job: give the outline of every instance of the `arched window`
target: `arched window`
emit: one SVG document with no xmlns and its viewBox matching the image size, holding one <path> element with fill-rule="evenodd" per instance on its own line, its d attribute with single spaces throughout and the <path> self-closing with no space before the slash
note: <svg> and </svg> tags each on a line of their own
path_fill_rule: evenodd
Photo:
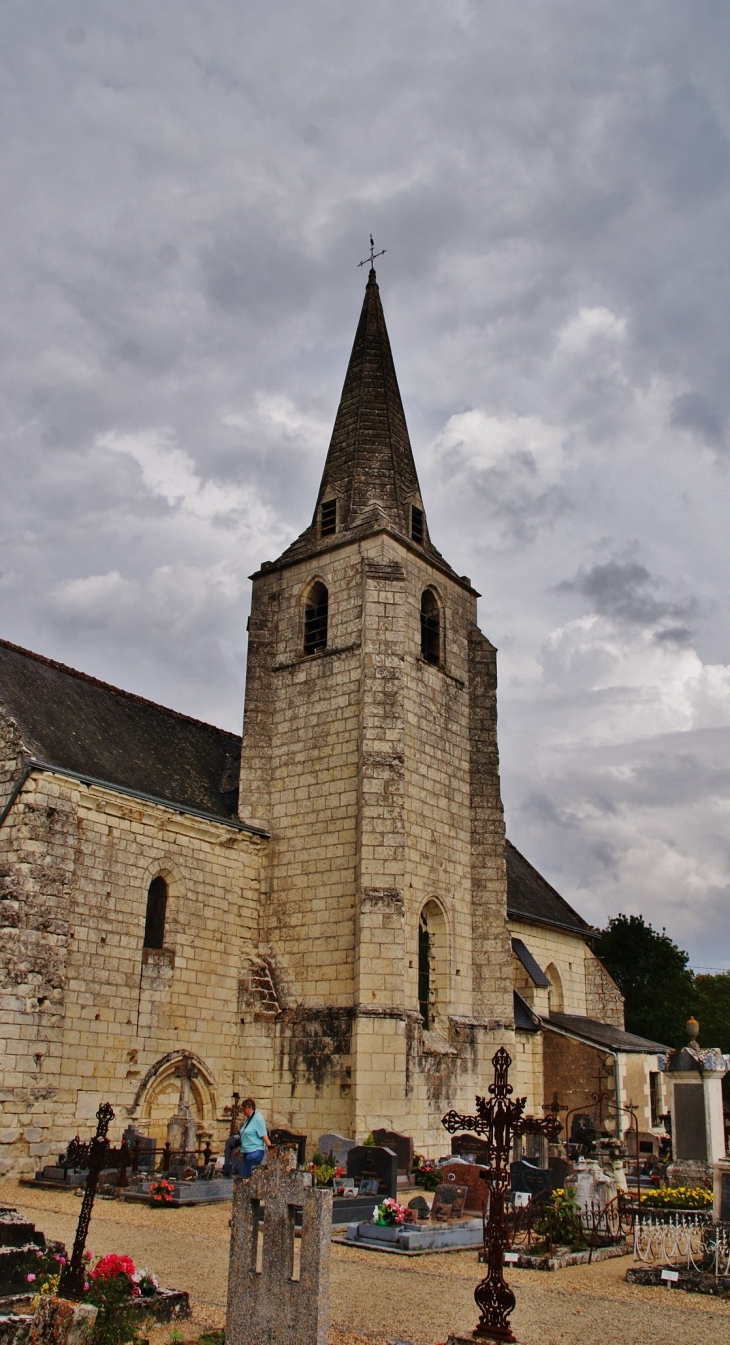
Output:
<svg viewBox="0 0 730 1345">
<path fill-rule="evenodd" d="M 151 881 L 148 891 L 144 940 L 144 947 L 152 949 L 162 949 L 164 945 L 166 910 L 168 892 L 167 883 L 163 877 L 159 876 Z"/>
<path fill-rule="evenodd" d="M 447 980 L 447 934 L 444 914 L 438 902 L 431 900 L 421 910 L 418 931 L 418 994 L 419 1010 L 423 1019 L 424 1030 L 433 1030 L 446 1014 L 448 989 Z"/>
<path fill-rule="evenodd" d="M 421 650 L 423 658 L 428 662 L 435 665 L 440 665 L 440 615 L 438 602 L 432 590 L 427 589 L 422 593 L 421 604 Z"/>
<path fill-rule="evenodd" d="M 327 648 L 328 606 L 328 590 L 322 582 L 316 582 L 311 588 L 307 596 L 305 607 L 305 620 L 304 651 L 307 655 L 316 653 Z"/>
<path fill-rule="evenodd" d="M 432 986 L 431 963 L 431 938 L 425 909 L 421 914 L 419 921 L 418 938 L 418 990 L 419 1010 L 422 1016 L 425 1031 L 429 1029 L 432 1015 L 431 1010 L 431 994 Z"/>
<path fill-rule="evenodd" d="M 546 969 L 546 974 L 551 984 L 548 994 L 549 1008 L 551 1012 L 562 1013 L 564 1010 L 564 1001 L 562 980 L 559 971 L 555 965 L 551 962 Z"/>
</svg>

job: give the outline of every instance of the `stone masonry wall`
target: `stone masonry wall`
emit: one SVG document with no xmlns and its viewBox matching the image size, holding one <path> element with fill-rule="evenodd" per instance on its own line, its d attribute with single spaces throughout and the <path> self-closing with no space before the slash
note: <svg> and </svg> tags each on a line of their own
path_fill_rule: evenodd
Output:
<svg viewBox="0 0 730 1345">
<path fill-rule="evenodd" d="M 255 1044 L 256 1024 L 241 1024 L 238 1004 L 239 972 L 258 941 L 259 873 L 262 843 L 257 837 L 47 773 L 35 773 L 27 782 L 0 834 L 3 885 L 0 982 L 3 1048 L 0 1129 L 2 1168 L 30 1171 L 64 1147 L 76 1130 L 90 1131 L 98 1103 L 109 1100 L 118 1113 L 113 1132 L 117 1137 L 128 1120 L 145 1116 L 145 1102 L 182 1051 L 192 1052 L 200 1063 L 200 1117 L 218 1140 L 228 1132 L 222 1110 L 234 1088 L 248 1092 L 253 1082 L 247 1070 L 247 1032 Z M 164 950 L 142 950 L 147 892 L 151 878 L 161 873 L 170 885 Z"/>
</svg>

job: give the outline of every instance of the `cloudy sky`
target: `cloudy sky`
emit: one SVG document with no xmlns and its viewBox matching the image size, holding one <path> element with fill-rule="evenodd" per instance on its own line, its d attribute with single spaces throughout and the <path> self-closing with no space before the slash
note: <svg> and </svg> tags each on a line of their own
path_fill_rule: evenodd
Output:
<svg viewBox="0 0 730 1345">
<path fill-rule="evenodd" d="M 500 649 L 502 770 L 509 835 L 590 921 L 639 910 L 688 949 L 697 968 L 730 965 L 730 604 L 728 598 L 730 447 L 728 204 L 730 181 L 730 12 L 726 0 L 373 0 L 367 5 L 346 0 L 4 0 L 0 22 L 2 124 L 0 630 L 5 637 L 197 716 L 240 729 L 250 572 L 282 549 L 309 521 L 362 295 L 368 231 L 388 250 L 377 272 L 434 541 L 481 592 L 480 625 Z"/>
</svg>

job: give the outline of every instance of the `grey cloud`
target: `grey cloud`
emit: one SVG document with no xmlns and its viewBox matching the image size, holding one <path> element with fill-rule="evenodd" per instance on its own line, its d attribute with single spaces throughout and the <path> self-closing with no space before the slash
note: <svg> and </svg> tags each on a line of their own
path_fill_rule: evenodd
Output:
<svg viewBox="0 0 730 1345">
<path fill-rule="evenodd" d="M 652 626 L 668 619 L 686 618 L 695 611 L 696 605 L 693 600 L 677 603 L 656 598 L 652 592 L 662 581 L 651 575 L 646 567 L 635 561 L 624 562 L 612 560 L 580 571 L 573 579 L 564 581 L 556 586 L 558 592 L 580 594 L 590 599 L 594 611 L 600 615 L 641 626 Z M 674 625 L 655 633 L 655 639 L 676 644 L 688 644 L 692 633 L 689 627 Z"/>
<path fill-rule="evenodd" d="M 0 355 L 0 553 L 2 634 L 190 712 L 240 727 L 249 573 L 308 522 L 360 305 L 368 231 L 388 250 L 377 269 L 417 461 L 454 413 L 479 407 L 487 416 L 536 417 L 559 430 L 566 454 L 551 475 L 520 457 L 456 476 L 421 473 L 431 529 L 447 558 L 483 592 L 481 620 L 500 652 L 502 769 L 510 830 L 524 831 L 526 852 L 598 913 L 623 903 L 621 853 L 668 808 L 698 869 L 721 853 L 718 831 L 702 832 L 692 799 L 709 785 L 679 742 L 663 746 L 666 799 L 646 762 L 619 791 L 587 749 L 583 724 L 615 722 L 642 687 L 592 686 L 581 663 L 544 697 L 545 643 L 576 601 L 621 623 L 625 643 L 649 628 L 665 659 L 681 658 L 692 627 L 720 664 L 730 658 L 724 433 L 730 414 L 725 110 L 730 13 L 725 2 L 657 8 L 655 0 L 619 0 L 603 9 L 573 0 L 470 0 L 450 6 L 376 0 L 365 10 L 321 0 L 264 7 L 249 0 L 157 0 L 75 0 L 72 7 L 9 0 L 0 17 L 3 100 Z M 149 487 L 133 459 L 97 447 L 109 434 L 163 433 L 192 461 L 201 481 L 249 492 L 239 510 L 208 522 L 187 518 Z M 558 360 L 559 334 L 581 314 L 606 308 L 624 335 L 600 334 Z M 111 600 L 61 602 L 67 583 L 119 572 Z M 311 427 L 306 435 L 260 414 L 265 399 L 284 399 Z M 626 798 L 634 796 L 638 830 L 624 831 Z M 655 902 L 650 859 L 639 878 Z M 592 804 L 595 821 L 583 821 L 580 799 Z M 691 436 L 716 454 L 696 453 Z"/>
<path fill-rule="evenodd" d="M 674 399 L 671 409 L 671 422 L 672 426 L 689 430 L 709 446 L 718 449 L 724 447 L 724 433 L 718 415 L 705 397 L 696 390 L 682 394 Z"/>
</svg>

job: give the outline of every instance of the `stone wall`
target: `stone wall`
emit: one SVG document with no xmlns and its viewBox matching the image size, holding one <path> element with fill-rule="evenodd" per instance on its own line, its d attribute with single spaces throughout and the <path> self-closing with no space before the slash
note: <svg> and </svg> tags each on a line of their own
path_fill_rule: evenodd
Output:
<svg viewBox="0 0 730 1345">
<path fill-rule="evenodd" d="M 251 1088 L 245 1034 L 257 1028 L 241 1024 L 238 1006 L 239 974 L 258 938 L 260 852 L 265 843 L 252 835 L 78 783 L 60 775 L 35 771 L 25 784 L 0 833 L 0 912 L 2 1063 L 0 1134 L 3 1140 L 0 1161 L 3 1170 L 32 1170 L 61 1149 L 78 1129 L 89 1132 L 98 1103 L 109 1100 L 117 1111 L 116 1136 L 132 1117 L 164 1129 L 163 1117 L 155 1113 L 154 1091 L 168 1086 L 181 1051 L 192 1052 L 201 1064 L 195 1099 L 201 1119 L 218 1139 L 228 1132 L 222 1111 L 234 1087 Z M 167 879 L 169 892 L 165 947 L 159 951 L 142 948 L 148 885 L 158 873 Z"/>
</svg>

